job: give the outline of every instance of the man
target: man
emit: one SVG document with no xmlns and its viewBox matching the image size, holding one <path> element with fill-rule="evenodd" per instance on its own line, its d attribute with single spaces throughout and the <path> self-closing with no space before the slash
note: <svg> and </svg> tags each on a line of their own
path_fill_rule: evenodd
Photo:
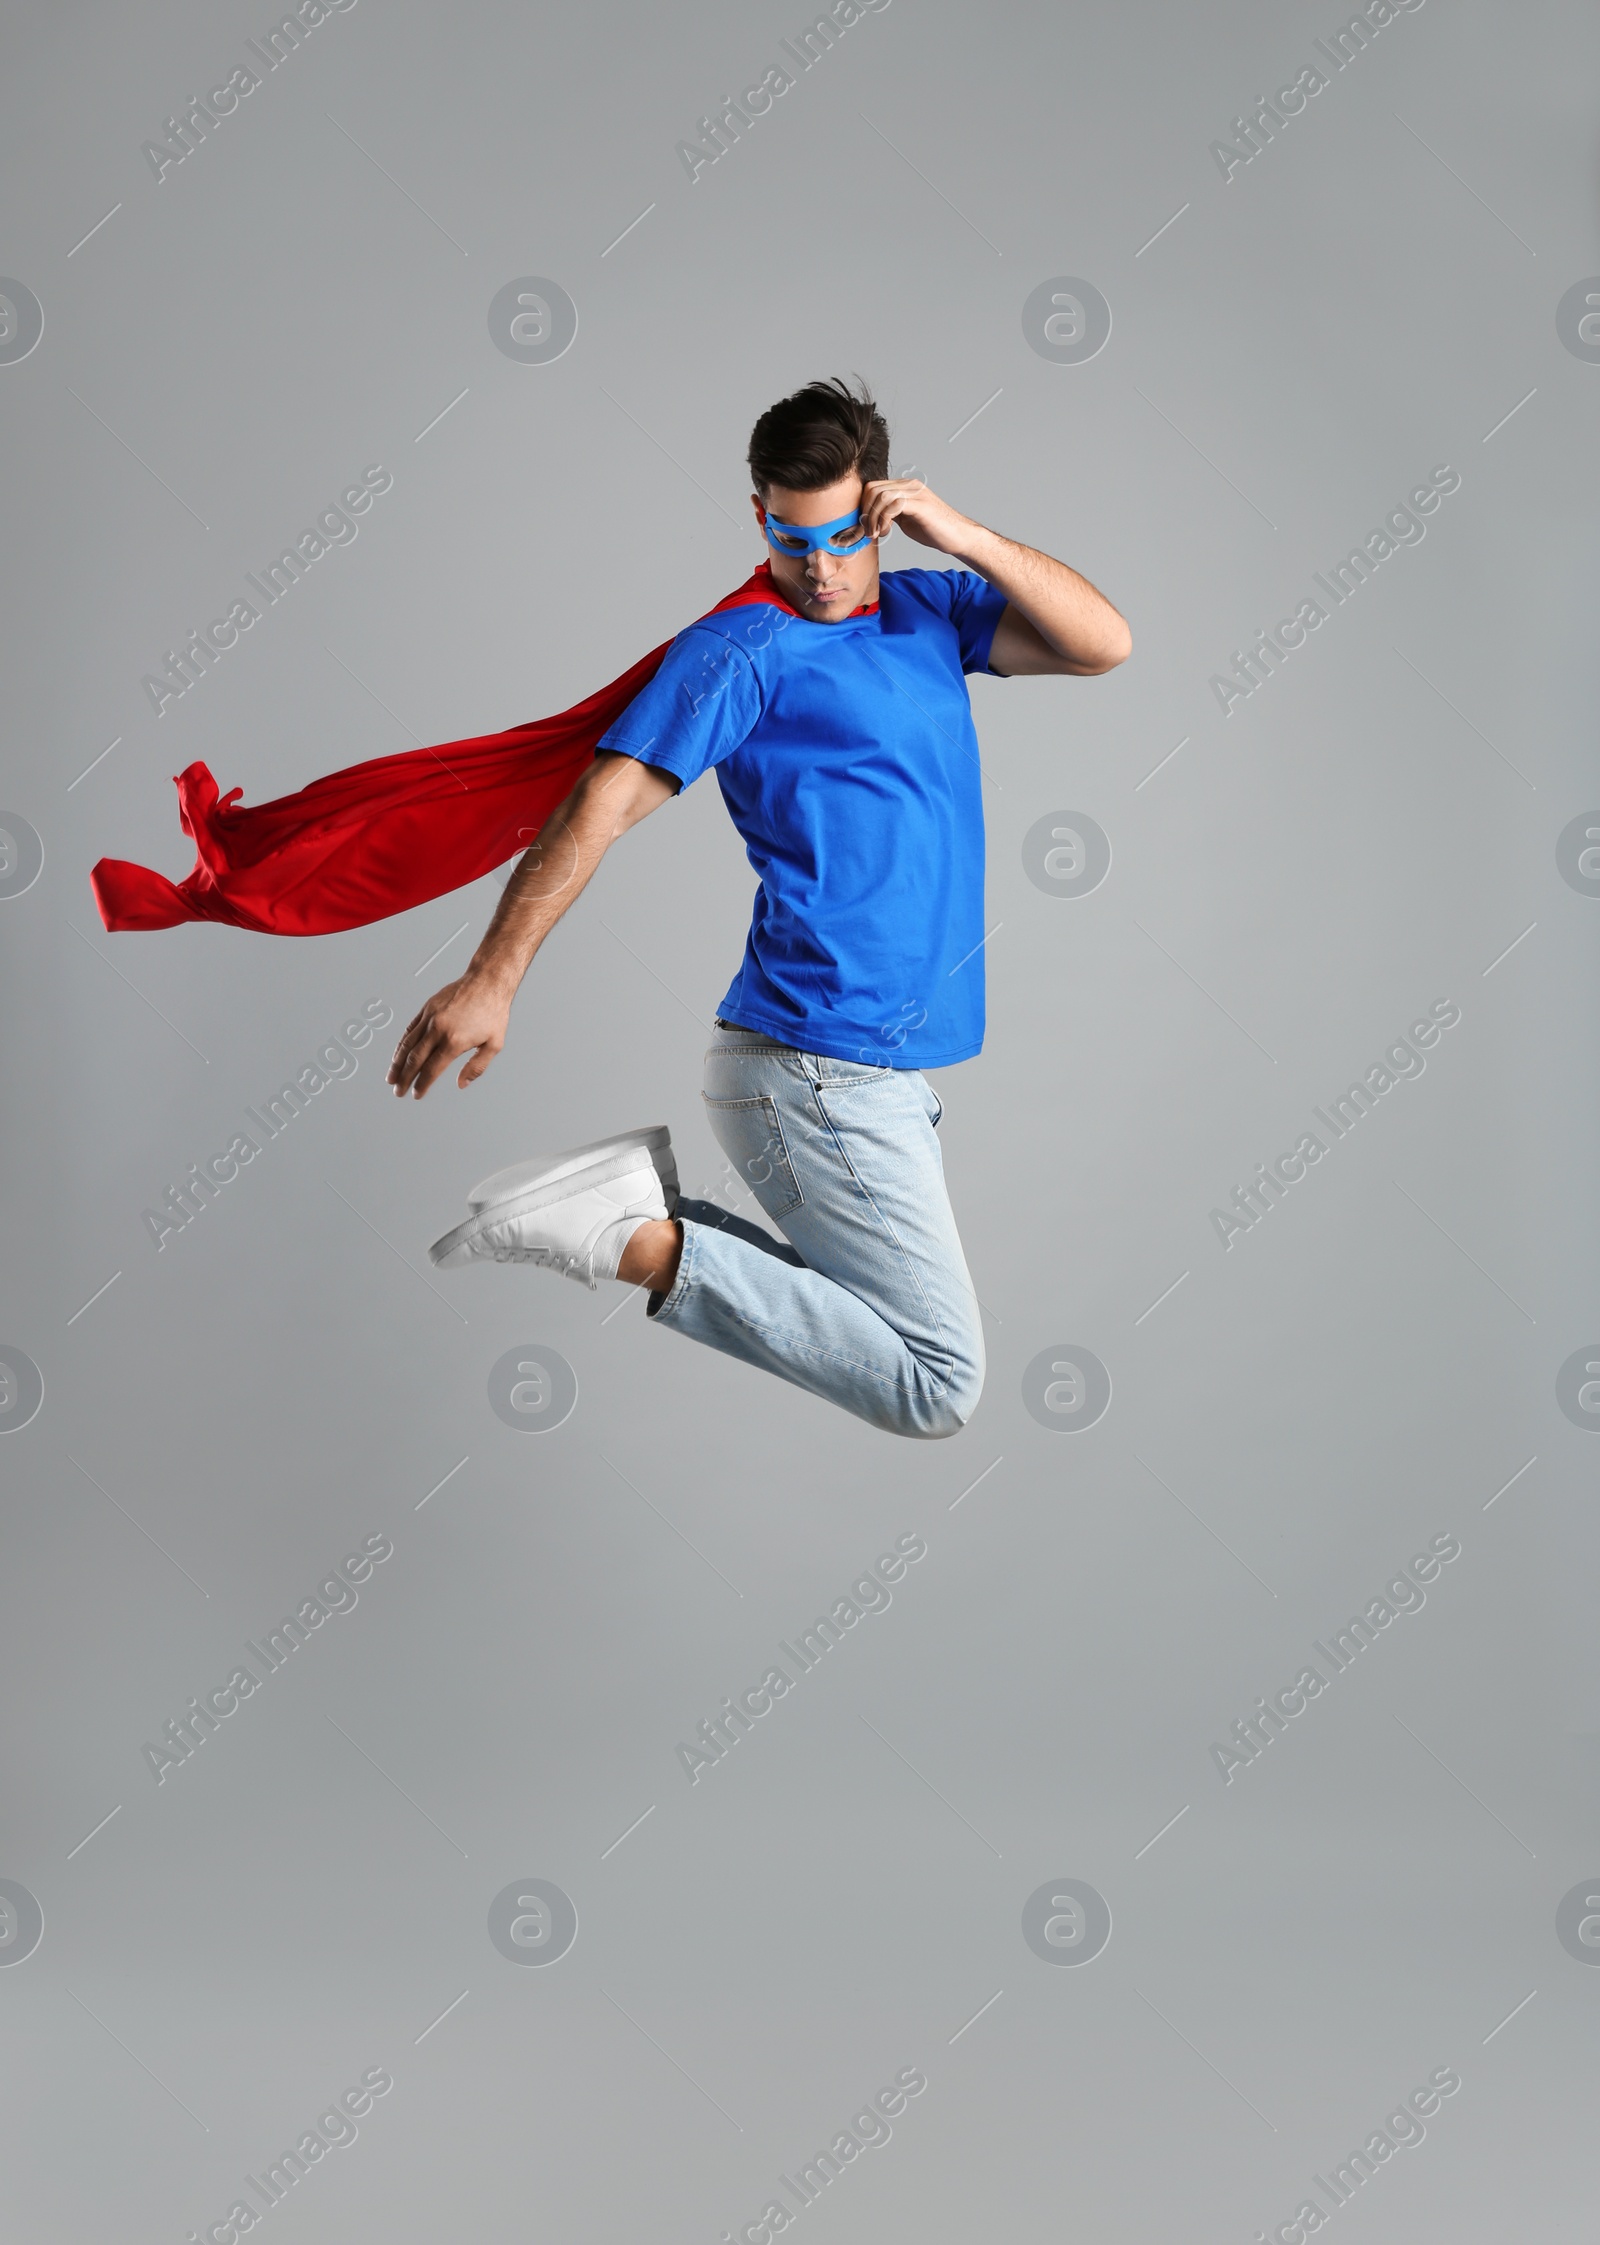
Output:
<svg viewBox="0 0 1600 2245">
<path fill-rule="evenodd" d="M 753 510 L 768 543 L 771 600 L 714 612 L 677 635 L 655 675 L 602 737 L 594 760 L 519 863 L 466 974 L 431 997 L 405 1028 L 387 1080 L 419 1099 L 462 1053 L 461 1088 L 478 1078 L 505 1042 L 513 997 L 536 951 L 617 838 L 711 767 L 761 880 L 743 962 L 719 1008 L 702 1094 L 714 1135 L 790 1248 L 702 1203 L 680 1207 L 668 1131 L 642 1130 L 500 1172 L 470 1194 L 471 1217 L 430 1251 L 443 1267 L 480 1259 L 544 1263 L 593 1287 L 602 1276 L 651 1289 L 648 1316 L 905 1436 L 946 1437 L 965 1425 L 982 1390 L 984 1339 L 933 1135 L 943 1109 L 921 1071 L 975 1056 L 984 1030 L 983 824 L 979 760 L 964 674 L 1094 676 L 1126 660 L 1132 641 L 1122 616 L 1074 569 L 965 518 L 916 479 L 888 477 L 889 430 L 871 399 L 834 380 L 810 384 L 760 417 L 749 444 Z M 878 548 L 893 526 L 963 567 L 879 574 Z"/>
</svg>

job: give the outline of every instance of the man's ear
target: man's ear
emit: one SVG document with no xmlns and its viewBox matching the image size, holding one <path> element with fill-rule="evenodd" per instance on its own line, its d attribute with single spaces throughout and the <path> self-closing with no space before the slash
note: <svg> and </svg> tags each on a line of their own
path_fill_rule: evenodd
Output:
<svg viewBox="0 0 1600 2245">
<path fill-rule="evenodd" d="M 759 525 L 764 529 L 767 511 L 758 494 L 751 492 L 751 502 Z"/>
</svg>

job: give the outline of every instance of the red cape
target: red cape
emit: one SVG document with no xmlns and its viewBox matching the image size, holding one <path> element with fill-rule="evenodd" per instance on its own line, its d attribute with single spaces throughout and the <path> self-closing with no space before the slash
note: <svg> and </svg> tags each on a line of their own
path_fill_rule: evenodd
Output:
<svg viewBox="0 0 1600 2245">
<path fill-rule="evenodd" d="M 238 787 L 221 797 L 208 766 L 196 761 L 176 778 L 182 827 L 198 845 L 194 871 L 178 885 L 151 869 L 111 858 L 101 858 L 89 875 L 101 917 L 108 931 L 158 930 L 188 921 L 213 921 L 274 935 L 307 936 L 348 930 L 410 909 L 481 878 L 526 848 L 593 758 L 600 738 L 656 673 L 670 641 L 655 648 L 615 680 L 565 712 L 494 734 L 371 760 L 321 778 L 294 795 L 246 809 Z M 798 614 L 778 590 L 764 561 L 745 583 L 706 613 L 759 602 Z"/>
</svg>

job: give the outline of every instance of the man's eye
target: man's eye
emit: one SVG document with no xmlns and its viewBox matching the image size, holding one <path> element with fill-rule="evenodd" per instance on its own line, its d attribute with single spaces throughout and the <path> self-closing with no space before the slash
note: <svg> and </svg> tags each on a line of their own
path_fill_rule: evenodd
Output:
<svg viewBox="0 0 1600 2245">
<path fill-rule="evenodd" d="M 829 542 L 831 547 L 846 548 L 856 544 L 867 534 L 864 526 L 859 523 L 834 533 Z"/>
<path fill-rule="evenodd" d="M 793 553 L 801 553 L 809 550 L 807 542 L 780 531 L 774 533 L 776 543 L 785 551 Z"/>
</svg>

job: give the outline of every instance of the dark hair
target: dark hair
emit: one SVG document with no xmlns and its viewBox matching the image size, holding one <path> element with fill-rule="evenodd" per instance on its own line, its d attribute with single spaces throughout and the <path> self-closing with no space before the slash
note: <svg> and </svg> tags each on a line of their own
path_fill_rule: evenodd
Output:
<svg viewBox="0 0 1600 2245">
<path fill-rule="evenodd" d="M 796 491 L 818 490 L 854 472 L 867 482 L 888 476 L 890 438 L 887 424 L 862 381 L 859 396 L 839 377 L 813 382 L 770 407 L 754 424 L 747 456 L 753 486 L 763 497 L 771 486 Z"/>
</svg>

